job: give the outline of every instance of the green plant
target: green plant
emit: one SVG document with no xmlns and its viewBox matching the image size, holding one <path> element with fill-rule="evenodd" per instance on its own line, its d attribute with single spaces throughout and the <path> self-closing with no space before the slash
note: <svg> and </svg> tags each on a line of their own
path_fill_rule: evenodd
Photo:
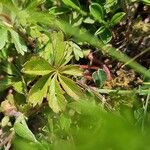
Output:
<svg viewBox="0 0 150 150">
<path fill-rule="evenodd" d="M 25 149 L 38 150 L 57 149 L 82 149 L 116 149 L 123 150 L 129 147 L 132 149 L 149 149 L 149 145 L 145 139 L 149 139 L 149 111 L 149 80 L 150 76 L 147 63 L 147 57 L 142 57 L 146 53 L 150 51 L 145 44 L 147 40 L 148 31 L 148 23 L 143 22 L 149 20 L 146 18 L 148 1 L 144 0 L 140 1 L 123 1 L 123 3 L 117 0 L 93 0 L 89 1 L 75 0 L 59 0 L 55 1 L 51 0 L 0 0 L 0 7 L 0 98 L 1 102 L 0 113 L 0 140 L 0 148 Z M 147 33 L 146 35 L 139 33 L 136 38 L 133 37 L 134 31 L 142 29 L 138 25 L 145 25 L 142 30 Z M 129 10 L 130 6 L 135 9 L 131 14 Z M 115 36 L 119 41 L 119 45 L 116 45 Z M 142 14 L 136 10 L 143 8 Z M 123 41 L 120 41 L 120 35 L 124 37 Z M 87 66 L 81 71 L 82 66 Z M 117 82 L 123 82 L 123 84 L 115 83 Z M 118 132 L 123 134 L 118 136 Z M 119 73 L 120 69 L 123 72 Z M 143 11 L 145 15 L 143 18 Z M 126 142 L 129 138 L 131 140 Z"/>
<path fill-rule="evenodd" d="M 33 86 L 29 92 L 28 99 L 33 105 L 34 106 L 38 104 L 41 105 L 42 102 L 44 97 L 47 97 L 49 106 L 53 109 L 54 112 L 58 112 L 62 110 L 64 110 L 66 104 L 66 100 L 64 96 L 64 92 L 65 92 L 74 99 L 79 99 L 82 95 L 82 91 L 71 79 L 67 78 L 71 75 L 76 76 L 82 76 L 82 71 L 77 67 L 79 66 L 71 65 L 67 65 L 70 60 L 71 60 L 72 56 L 72 48 L 69 44 L 69 43 L 63 41 L 63 36 L 62 32 L 58 32 L 60 33 L 53 33 L 52 38 L 52 43 L 51 43 L 47 45 L 48 47 L 49 57 L 47 61 L 42 58 L 38 57 L 34 57 L 32 58 L 24 64 L 22 72 L 26 74 L 37 76 L 42 76 Z"/>
</svg>

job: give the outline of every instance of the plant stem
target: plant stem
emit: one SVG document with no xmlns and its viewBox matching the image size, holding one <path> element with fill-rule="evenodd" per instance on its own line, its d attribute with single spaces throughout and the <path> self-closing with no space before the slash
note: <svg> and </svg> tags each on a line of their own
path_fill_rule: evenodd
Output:
<svg viewBox="0 0 150 150">
<path fill-rule="evenodd" d="M 132 94 L 133 93 L 138 94 L 143 93 L 150 94 L 150 90 L 116 90 L 102 89 L 97 89 L 95 90 L 102 94 L 116 93 L 119 94 Z"/>
</svg>

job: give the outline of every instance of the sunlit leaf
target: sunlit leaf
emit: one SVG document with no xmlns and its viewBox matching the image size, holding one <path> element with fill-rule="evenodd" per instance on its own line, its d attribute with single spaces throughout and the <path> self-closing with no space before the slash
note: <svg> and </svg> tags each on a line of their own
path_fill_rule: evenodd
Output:
<svg viewBox="0 0 150 150">
<path fill-rule="evenodd" d="M 66 51 L 65 47 L 66 45 L 64 41 L 63 33 L 61 32 L 55 33 L 57 32 L 53 33 L 52 38 L 53 50 L 54 64 L 54 65 L 58 66 L 56 65 L 60 65 L 63 59 L 65 54 L 65 49 Z"/>
<path fill-rule="evenodd" d="M 83 72 L 82 71 L 79 67 L 80 66 L 77 66 L 73 65 L 75 66 L 71 65 L 67 65 L 61 68 L 63 69 L 60 70 L 62 74 L 65 74 L 77 76 L 83 76 Z"/>
<path fill-rule="evenodd" d="M 70 79 L 64 76 L 59 76 L 59 79 L 60 83 L 67 94 L 76 100 L 77 100 L 83 96 L 83 94 L 82 90 L 78 87 L 76 83 Z"/>
<path fill-rule="evenodd" d="M 18 53 L 22 54 L 23 56 L 26 51 L 27 53 L 27 47 L 24 42 L 22 38 L 20 37 L 18 33 L 13 30 L 10 30 L 11 35 L 12 39 L 12 43 L 13 42 Z"/>
<path fill-rule="evenodd" d="M 57 81 L 57 76 L 54 76 L 52 80 L 51 81 L 48 96 L 47 94 L 48 99 L 48 103 L 52 110 L 56 113 L 57 113 L 65 109 L 66 103 L 65 97 L 63 95 L 62 88 L 61 90 L 60 86 Z"/>
<path fill-rule="evenodd" d="M 9 120 L 10 120 L 9 116 L 5 116 L 1 121 L 1 126 L 4 127 L 8 125 L 9 124 Z"/>
<path fill-rule="evenodd" d="M 76 44 L 72 42 L 69 42 L 69 43 L 71 46 L 74 53 L 75 58 L 78 62 L 80 58 L 83 58 L 83 53 L 80 47 Z"/>
<path fill-rule="evenodd" d="M 77 0 L 62 0 L 64 4 L 73 8 L 77 10 L 80 10 L 80 7 L 76 4 L 78 3 Z"/>
<path fill-rule="evenodd" d="M 19 82 L 14 82 L 12 85 L 15 91 L 21 94 L 24 94 L 24 86 L 22 82 L 23 81 L 17 81 Z"/>
<path fill-rule="evenodd" d="M 38 105 L 36 104 L 40 105 L 42 103 L 43 99 L 46 95 L 48 90 L 48 87 L 50 83 L 50 75 L 46 75 L 42 77 L 33 85 L 34 86 L 30 89 L 28 97 L 28 101 L 34 105 L 32 106 Z"/>
<path fill-rule="evenodd" d="M 45 75 L 50 73 L 54 70 L 53 69 L 47 61 L 40 57 L 32 57 L 31 59 L 24 64 L 22 72 L 27 73 L 25 74 L 36 75 Z"/>
<path fill-rule="evenodd" d="M 5 45 L 8 40 L 8 34 L 6 29 L 4 29 L 0 28 L 0 49 L 2 49 Z"/>
</svg>

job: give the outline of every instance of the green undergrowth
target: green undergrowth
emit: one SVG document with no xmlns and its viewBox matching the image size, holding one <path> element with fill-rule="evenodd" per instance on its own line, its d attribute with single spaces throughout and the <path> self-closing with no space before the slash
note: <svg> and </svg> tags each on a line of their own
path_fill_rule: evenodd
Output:
<svg viewBox="0 0 150 150">
<path fill-rule="evenodd" d="M 0 104 L 0 150 L 7 150 L 11 149 L 16 150 L 89 150 L 93 149 L 112 150 L 150 150 L 149 137 L 150 114 L 149 111 L 150 89 L 150 72 L 148 64 L 149 41 L 149 29 L 148 12 L 150 4 L 149 0 L 125 0 L 121 1 L 117 0 L 93 0 L 89 1 L 75 0 L 0 0 Z"/>
</svg>

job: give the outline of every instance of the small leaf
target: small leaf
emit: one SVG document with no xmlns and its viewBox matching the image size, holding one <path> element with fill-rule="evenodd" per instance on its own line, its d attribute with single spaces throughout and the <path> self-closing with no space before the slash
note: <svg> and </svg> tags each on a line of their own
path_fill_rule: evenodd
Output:
<svg viewBox="0 0 150 150">
<path fill-rule="evenodd" d="M 42 102 L 44 97 L 46 96 L 48 88 L 50 81 L 50 75 L 46 75 L 42 77 L 33 85 L 34 86 L 30 89 L 28 97 L 28 101 L 34 105 L 32 106 L 36 106 L 38 104 L 40 105 Z"/>
<path fill-rule="evenodd" d="M 95 20 L 94 20 L 89 17 L 85 18 L 83 22 L 89 24 L 94 24 Z"/>
<path fill-rule="evenodd" d="M 83 58 L 83 53 L 80 47 L 76 44 L 70 41 L 69 43 L 71 46 L 74 53 L 75 58 L 78 62 L 80 58 Z"/>
<path fill-rule="evenodd" d="M 54 65 L 58 66 L 61 65 L 63 59 L 65 54 L 66 48 L 65 47 L 66 45 L 64 41 L 64 37 L 62 32 L 57 32 L 59 33 L 53 33 L 52 38 L 53 49 L 53 53 Z"/>
<path fill-rule="evenodd" d="M 97 70 L 99 71 L 94 72 L 92 76 L 94 81 L 97 86 L 102 87 L 107 79 L 107 76 L 105 72 L 101 69 Z"/>
<path fill-rule="evenodd" d="M 105 22 L 104 21 L 103 18 L 104 20 L 104 14 L 102 6 L 97 3 L 92 3 L 89 7 L 91 15 L 98 21 L 101 23 Z"/>
<path fill-rule="evenodd" d="M 98 35 L 104 43 L 105 44 L 106 44 L 111 41 L 112 37 L 110 30 L 103 26 L 101 27 L 96 31 L 95 35 Z"/>
<path fill-rule="evenodd" d="M 9 116 L 5 116 L 1 121 L 1 126 L 4 127 L 8 125 L 9 123 Z"/>
<path fill-rule="evenodd" d="M 15 81 L 12 85 L 15 91 L 21 94 L 24 94 L 24 86 L 22 82 L 20 81 L 16 82 Z"/>
<path fill-rule="evenodd" d="M 0 28 L 0 49 L 4 48 L 5 45 L 8 40 L 8 34 L 6 29 L 4 29 Z"/>
<path fill-rule="evenodd" d="M 79 67 L 80 66 L 77 66 L 73 65 L 75 66 L 71 65 L 67 65 L 63 67 L 62 68 L 60 71 L 62 74 L 66 74 L 76 76 L 83 76 L 83 72 L 82 71 Z"/>
<path fill-rule="evenodd" d="M 125 15 L 125 13 L 123 12 L 118 12 L 120 13 L 116 13 L 112 18 L 110 22 L 112 26 L 116 25 L 117 24 L 122 20 Z"/>
<path fill-rule="evenodd" d="M 68 9 L 65 7 L 58 7 L 54 6 L 55 7 L 51 7 L 49 10 L 50 14 L 57 15 L 55 16 L 63 14 L 68 12 Z"/>
<path fill-rule="evenodd" d="M 80 10 L 80 8 L 77 4 L 77 0 L 62 0 L 64 4 L 73 8 L 73 9 Z"/>
<path fill-rule="evenodd" d="M 30 60 L 25 63 L 22 71 L 23 72 L 27 74 L 34 75 L 45 75 L 50 73 L 54 70 L 53 69 L 47 61 L 40 57 L 32 57 Z"/>
<path fill-rule="evenodd" d="M 48 103 L 52 110 L 56 113 L 57 113 L 65 109 L 66 103 L 65 97 L 63 95 L 62 89 L 60 87 L 57 81 L 57 76 L 54 76 L 52 80 L 51 80 L 48 96 L 47 95 L 48 99 Z"/>
<path fill-rule="evenodd" d="M 24 42 L 22 38 L 20 37 L 18 33 L 13 30 L 10 30 L 11 36 L 12 37 L 12 41 L 15 45 L 15 47 L 18 53 L 22 54 L 23 56 L 26 51 L 27 53 L 27 47 Z"/>
<path fill-rule="evenodd" d="M 14 129 L 17 134 L 21 137 L 31 142 L 36 142 L 37 141 L 34 135 L 29 129 L 27 126 L 19 122 L 16 122 L 14 125 Z"/>
<path fill-rule="evenodd" d="M 70 96 L 76 100 L 77 100 L 83 96 L 83 92 L 82 91 L 77 85 L 74 81 L 64 76 L 59 76 L 59 80 L 65 92 Z"/>
</svg>

